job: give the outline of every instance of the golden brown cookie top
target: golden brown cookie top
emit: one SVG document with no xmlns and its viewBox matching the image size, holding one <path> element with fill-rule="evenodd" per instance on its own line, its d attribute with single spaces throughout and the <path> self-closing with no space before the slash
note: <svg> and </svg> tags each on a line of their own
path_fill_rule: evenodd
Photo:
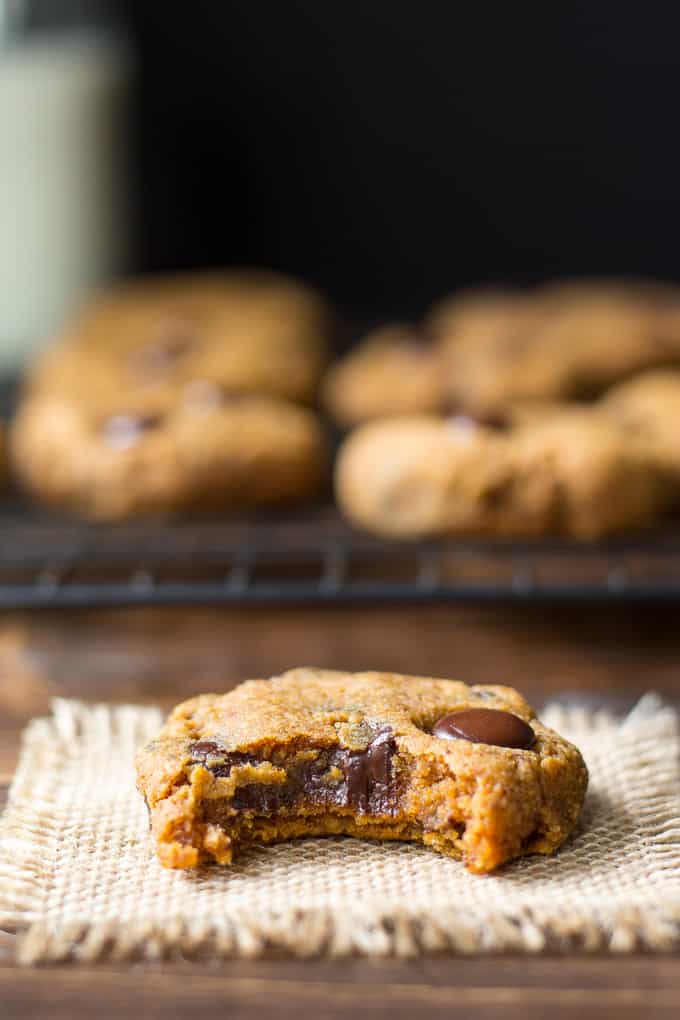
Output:
<svg viewBox="0 0 680 1020">
<path fill-rule="evenodd" d="M 59 342 L 38 359 L 27 381 L 30 389 L 71 394 L 94 403 L 113 389 L 137 390 L 157 401 L 171 402 L 188 382 L 207 381 L 233 392 L 260 392 L 311 402 L 326 360 L 329 319 L 327 305 L 309 288 L 271 272 L 235 271 L 209 274 L 189 274 L 132 282 L 97 297 L 65 331 Z"/>
<path fill-rule="evenodd" d="M 447 397 L 447 389 L 438 352 L 415 327 L 403 324 L 394 324 L 381 327 L 368 334 L 358 345 L 329 369 L 323 383 L 323 403 L 330 416 L 339 424 L 344 427 L 383 417 L 403 414 L 435 412 L 444 407 Z"/>
<path fill-rule="evenodd" d="M 342 445 L 335 467 L 336 494 L 341 507 L 353 522 L 375 533 L 398 537 L 462 535 L 528 537 L 546 535 L 591 539 L 647 525 L 672 502 L 673 486 L 648 440 L 630 435 L 598 411 L 567 407 L 555 407 L 522 425 L 498 430 L 467 416 L 406 418 L 367 424 L 354 431 Z"/>
<path fill-rule="evenodd" d="M 136 395 L 112 394 L 97 406 L 83 405 L 71 398 L 44 393 L 26 399 L 12 427 L 12 456 L 20 483 L 44 501 L 94 518 L 115 519 L 137 514 L 169 513 L 276 505 L 308 498 L 319 491 L 328 465 L 325 429 L 313 411 L 285 400 L 265 396 L 239 395 L 222 398 L 208 385 L 195 389 L 180 403 L 168 406 Z"/>
<path fill-rule="evenodd" d="M 680 432 L 677 427 L 680 420 L 680 370 L 668 368 L 646 372 L 608 391 L 598 405 L 600 412 L 624 431 L 629 442 L 648 442 L 661 468 L 667 473 L 676 493 L 680 482 Z"/>
<path fill-rule="evenodd" d="M 679 361 L 680 355 L 680 297 L 677 288 L 636 281 L 601 280 L 555 282 L 534 289 L 504 292 L 480 291 L 453 297 L 434 307 L 425 324 L 436 338 L 446 362 L 451 396 L 469 408 L 504 406 L 516 400 L 534 399 L 589 398 L 602 392 L 607 386 L 651 366 Z"/>
<path fill-rule="evenodd" d="M 665 418 L 669 423 L 680 415 L 680 369 L 669 368 L 653 370 L 643 373 L 609 390 L 602 399 L 600 405 L 605 412 L 625 425 L 634 424 L 637 419 L 642 426 L 651 418 Z"/>
<path fill-rule="evenodd" d="M 270 755 L 275 747 L 308 745 L 316 748 L 338 746 L 356 750 L 365 750 L 379 732 L 389 729 L 401 751 L 417 756 L 446 760 L 455 769 L 501 770 L 515 770 L 526 755 L 535 761 L 564 758 L 580 763 L 578 751 L 564 739 L 543 725 L 523 698 L 512 688 L 501 686 L 472 686 L 449 680 L 375 672 L 353 673 L 301 667 L 269 680 L 249 680 L 225 695 L 202 695 L 180 704 L 171 714 L 158 738 L 140 752 L 137 763 L 141 787 L 151 804 L 164 797 L 175 782 L 195 765 L 205 764 L 206 754 L 215 761 L 222 754 Z M 471 710 L 487 710 L 509 714 L 526 723 L 534 735 L 530 747 L 506 747 L 463 739 L 448 739 L 432 734 L 436 723 L 452 714 Z"/>
</svg>

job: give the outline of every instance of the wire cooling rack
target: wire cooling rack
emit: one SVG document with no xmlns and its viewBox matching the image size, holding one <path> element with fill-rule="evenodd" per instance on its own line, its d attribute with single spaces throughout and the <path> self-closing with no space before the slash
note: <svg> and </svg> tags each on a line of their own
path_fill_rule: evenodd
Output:
<svg viewBox="0 0 680 1020">
<path fill-rule="evenodd" d="M 279 516 L 176 522 L 139 522 L 116 525 L 92 525 L 47 515 L 8 500 L 0 506 L 0 609 L 78 608 L 165 605 L 321 605 L 446 602 L 680 601 L 680 522 L 652 535 L 593 545 L 559 542 L 516 543 L 471 541 L 412 543 L 384 542 L 353 532 L 330 506 Z"/>
</svg>

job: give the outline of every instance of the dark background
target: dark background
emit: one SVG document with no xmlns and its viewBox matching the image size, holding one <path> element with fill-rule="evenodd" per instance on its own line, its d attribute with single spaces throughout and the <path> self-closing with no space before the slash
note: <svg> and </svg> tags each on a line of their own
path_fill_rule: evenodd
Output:
<svg viewBox="0 0 680 1020">
<path fill-rule="evenodd" d="M 677 277 L 680 228 L 680 147 L 678 125 L 680 11 L 676 4 L 628 4 L 612 0 L 534 5 L 372 0 L 142 0 L 126 8 L 140 60 L 134 127 L 138 268 L 143 270 L 230 263 L 264 264 L 294 272 L 319 283 L 350 318 L 365 320 L 393 315 L 417 316 L 431 299 L 457 286 L 487 281 L 528 281 L 558 274 L 639 273 Z"/>
</svg>

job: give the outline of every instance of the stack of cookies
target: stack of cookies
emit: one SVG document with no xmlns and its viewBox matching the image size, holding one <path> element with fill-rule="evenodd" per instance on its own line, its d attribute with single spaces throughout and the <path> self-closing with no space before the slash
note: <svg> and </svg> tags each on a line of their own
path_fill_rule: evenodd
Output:
<svg viewBox="0 0 680 1020">
<path fill-rule="evenodd" d="M 9 440 L 15 473 L 23 488 L 44 504 L 95 519 L 279 507 L 315 499 L 323 490 L 328 462 L 325 426 L 313 408 L 320 391 L 326 414 L 348 434 L 341 446 L 335 470 L 337 504 L 352 523 L 377 535 L 404 538 L 443 536 L 564 537 L 589 540 L 649 526 L 680 501 L 680 290 L 659 284 L 612 281 L 554 283 L 529 290 L 472 292 L 439 302 L 417 327 L 396 323 L 374 331 L 326 372 L 330 316 L 325 302 L 307 287 L 268 271 L 231 271 L 183 275 L 129 284 L 95 300 L 31 368 Z"/>
<path fill-rule="evenodd" d="M 394 537 L 465 535 L 521 537 L 560 536 L 587 540 L 646 527 L 680 502 L 680 292 L 669 286 L 615 282 L 551 284 L 528 292 L 478 292 L 453 298 L 434 307 L 419 329 L 385 328 L 367 337 L 358 348 L 330 370 L 323 385 L 328 412 L 343 426 L 356 427 L 341 447 L 336 468 L 336 495 L 341 508 L 353 523 L 376 534 Z"/>
<path fill-rule="evenodd" d="M 323 486 L 328 461 L 324 428 L 313 408 L 318 382 L 327 360 L 328 311 L 323 301 L 307 288 L 270 272 L 232 272 L 192 275 L 135 283 L 96 300 L 31 369 L 11 435 L 14 467 L 21 485 L 43 503 L 96 519 L 117 519 L 135 515 L 278 506 L 313 498 Z"/>
</svg>

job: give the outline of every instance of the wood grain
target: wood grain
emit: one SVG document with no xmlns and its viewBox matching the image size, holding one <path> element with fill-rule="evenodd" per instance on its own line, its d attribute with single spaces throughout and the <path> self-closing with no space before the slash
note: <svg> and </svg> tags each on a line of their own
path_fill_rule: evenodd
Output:
<svg viewBox="0 0 680 1020">
<path fill-rule="evenodd" d="M 677 1016 L 680 988 L 680 976 L 676 960 L 634 959 L 616 963 L 597 959 L 565 965 L 563 960 L 522 960 L 492 958 L 481 960 L 432 960 L 425 964 L 406 962 L 356 961 L 337 963 L 272 961 L 220 965 L 219 969 L 198 965 L 146 966 L 123 971 L 106 968 L 57 967 L 24 972 L 0 966 L 0 998 L 14 1019 L 48 1015 L 55 1020 L 93 1016 L 112 1018 L 144 1015 L 148 1020 L 227 1015 L 231 1018 L 275 1017 L 287 1020 L 310 1018 L 412 1018 L 424 1014 L 437 1017 L 480 1018 L 550 1017 L 559 1020 L 587 1017 L 638 1020 L 642 1016 L 664 1020 Z"/>
<path fill-rule="evenodd" d="M 57 612 L 5 614 L 0 622 L 0 798 L 16 761 L 20 731 L 31 716 L 46 712 L 51 695 L 169 705 L 198 691 L 225 690 L 247 676 L 268 675 L 301 663 L 355 669 L 373 668 L 451 676 L 471 682 L 504 682 L 519 687 L 535 704 L 565 692 L 623 707 L 651 687 L 674 699 L 680 697 L 680 631 L 675 607 L 476 608 L 459 606 L 377 607 L 366 609 L 238 609 Z M 55 1020 L 95 1016 L 105 1020 L 143 1016 L 146 1020 L 227 1015 L 235 1020 L 261 1018 L 412 1018 L 423 1014 L 480 1020 L 542 1018 L 553 1020 L 672 1018 L 680 1017 L 680 959 L 652 957 L 431 959 L 415 961 L 240 961 L 228 964 L 177 963 L 122 968 L 65 966 L 26 970 L 14 966 L 14 937 L 0 934 L 0 1014 L 3 1020 L 49 1016 Z"/>
<path fill-rule="evenodd" d="M 680 672 L 677 667 L 680 636 L 675 607 L 521 607 L 408 606 L 334 609 L 165 609 L 4 614 L 0 627 L 0 776 L 7 776 L 16 758 L 18 731 L 31 716 L 45 712 L 51 695 L 167 705 L 199 692 L 225 690 L 248 676 L 269 676 L 292 666 L 305 664 L 348 669 L 372 668 L 454 677 L 473 683 L 503 682 L 520 688 L 534 704 L 567 691 L 629 703 L 643 691 L 653 688 L 671 696 L 680 696 Z"/>
</svg>

